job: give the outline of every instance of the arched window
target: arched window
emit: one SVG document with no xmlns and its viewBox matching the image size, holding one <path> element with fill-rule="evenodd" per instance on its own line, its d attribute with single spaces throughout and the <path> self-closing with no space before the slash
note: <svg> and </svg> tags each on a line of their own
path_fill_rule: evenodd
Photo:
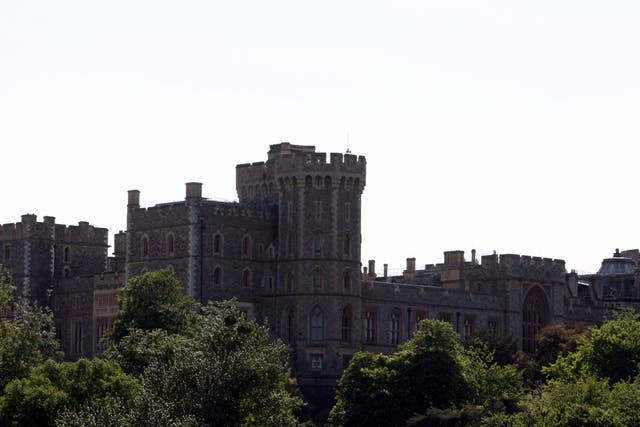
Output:
<svg viewBox="0 0 640 427">
<path fill-rule="evenodd" d="M 213 273 L 213 284 L 216 285 L 221 285 L 222 283 L 222 269 L 220 266 L 216 266 Z"/>
<path fill-rule="evenodd" d="M 294 339 L 294 322 L 293 311 L 289 307 L 284 310 L 282 321 L 282 329 L 281 336 L 285 342 L 289 343 L 293 343 Z"/>
<path fill-rule="evenodd" d="M 311 340 L 314 342 L 320 342 L 323 340 L 324 332 L 324 320 L 322 310 L 317 306 L 311 311 Z"/>
<path fill-rule="evenodd" d="M 293 274 L 290 272 L 289 272 L 286 277 L 285 284 L 287 293 L 288 292 L 292 292 L 293 290 Z"/>
<path fill-rule="evenodd" d="M 251 272 L 248 268 L 243 271 L 242 280 L 243 287 L 250 287 L 251 285 Z"/>
<path fill-rule="evenodd" d="M 175 238 L 173 234 L 174 233 L 169 233 L 166 238 L 166 243 L 167 255 L 169 256 L 173 256 L 174 254 L 174 248 Z"/>
<path fill-rule="evenodd" d="M 523 351 L 527 353 L 534 353 L 536 348 L 535 343 L 535 338 L 538 333 L 549 321 L 549 309 L 546 296 L 541 288 L 536 286 L 529 291 L 524 301 L 523 308 Z"/>
<path fill-rule="evenodd" d="M 223 252 L 223 238 L 222 234 L 218 233 L 217 232 L 214 236 L 213 241 L 213 251 L 214 255 L 221 255 Z"/>
<path fill-rule="evenodd" d="M 142 237 L 141 244 L 141 256 L 144 257 L 148 257 L 149 255 L 149 239 L 146 235 Z"/>
<path fill-rule="evenodd" d="M 70 269 L 69 267 L 65 267 L 63 271 L 63 276 L 66 278 L 70 277 L 71 273 Z"/>
<path fill-rule="evenodd" d="M 368 310 L 365 314 L 365 343 L 374 343 L 376 340 L 376 312 L 372 310 Z"/>
<path fill-rule="evenodd" d="M 313 291 L 318 291 L 322 289 L 323 278 L 322 277 L 322 273 L 319 268 L 318 268 L 313 271 L 312 278 Z"/>
<path fill-rule="evenodd" d="M 396 345 L 399 343 L 400 331 L 400 314 L 396 311 L 391 312 L 390 325 L 391 337 L 390 342 L 392 345 Z"/>
<path fill-rule="evenodd" d="M 344 255 L 347 256 L 351 256 L 352 246 L 352 239 L 351 235 L 348 231 L 345 235 L 344 242 Z"/>
<path fill-rule="evenodd" d="M 342 313 L 341 326 L 341 342 L 346 343 L 350 343 L 352 334 L 351 332 L 352 328 L 352 313 L 351 308 L 352 307 L 348 306 L 343 309 Z"/>
<path fill-rule="evenodd" d="M 65 246 L 63 255 L 64 263 L 69 263 L 70 261 L 70 248 L 69 246 Z"/>
<path fill-rule="evenodd" d="M 287 253 L 289 256 L 293 256 L 293 234 L 290 232 L 289 231 L 287 238 Z"/>
<path fill-rule="evenodd" d="M 244 236 L 242 240 L 242 256 L 248 258 L 250 258 L 251 254 L 251 240 L 250 236 Z"/>
<path fill-rule="evenodd" d="M 321 257 L 322 255 L 322 237 L 320 236 L 315 236 L 314 239 L 314 257 Z"/>
<path fill-rule="evenodd" d="M 343 289 L 347 291 L 351 289 L 351 276 L 350 271 L 345 271 L 343 277 Z"/>
</svg>

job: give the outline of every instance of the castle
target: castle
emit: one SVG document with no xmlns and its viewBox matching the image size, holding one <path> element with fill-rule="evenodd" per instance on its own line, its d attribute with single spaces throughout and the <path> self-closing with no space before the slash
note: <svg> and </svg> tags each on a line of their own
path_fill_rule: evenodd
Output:
<svg viewBox="0 0 640 427">
<path fill-rule="evenodd" d="M 48 216 L 38 223 L 35 215 L 24 215 L 20 223 L 0 226 L 0 262 L 9 269 L 20 294 L 53 308 L 57 335 L 68 358 L 90 357 L 103 351 L 100 338 L 109 330 L 117 314 L 116 292 L 129 278 L 155 269 L 170 268 L 183 283 L 186 293 L 201 301 L 237 298 L 245 316 L 269 327 L 272 334 L 290 345 L 292 369 L 301 387 L 307 390 L 331 390 L 355 351 L 391 352 L 411 337 L 419 320 L 429 318 L 450 322 L 463 338 L 484 329 L 514 336 L 522 350 L 533 353 L 535 334 L 547 323 L 596 323 L 611 309 L 640 302 L 640 255 L 638 250 L 625 251 L 604 260 L 598 274 L 581 276 L 567 271 L 563 260 L 507 254 L 476 257 L 475 250 L 467 261 L 463 251 L 445 251 L 443 262 L 418 268 L 410 257 L 402 275 L 390 276 L 385 265 L 380 275 L 373 260 L 361 266 L 361 198 L 366 182 L 366 160 L 362 155 L 317 153 L 314 147 L 283 143 L 270 146 L 267 161 L 236 166 L 237 204 L 203 199 L 201 183 L 187 183 L 185 200 L 146 207 L 140 206 L 140 191 L 128 191 L 127 230 L 115 235 L 113 256 L 108 257 L 108 230 L 80 222 L 78 226 L 63 226 Z"/>
</svg>

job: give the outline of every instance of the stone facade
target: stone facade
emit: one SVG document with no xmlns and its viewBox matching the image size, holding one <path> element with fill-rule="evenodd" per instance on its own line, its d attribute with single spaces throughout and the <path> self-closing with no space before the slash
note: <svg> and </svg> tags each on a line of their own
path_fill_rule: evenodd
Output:
<svg viewBox="0 0 640 427">
<path fill-rule="evenodd" d="M 170 267 L 183 284 L 186 293 L 203 302 L 235 297 L 248 317 L 268 326 L 273 335 L 290 345 L 292 367 L 301 387 L 310 395 L 319 390 L 331 390 L 355 351 L 391 352 L 411 337 L 421 318 L 449 321 L 462 337 L 484 330 L 513 334 L 523 351 L 534 351 L 534 336 L 546 323 L 598 323 L 609 309 L 640 303 L 639 250 L 625 251 L 605 260 L 598 274 L 581 276 L 567 271 L 563 260 L 509 254 L 481 256 L 478 261 L 474 249 L 468 261 L 463 251 L 445 251 L 443 262 L 418 268 L 411 257 L 401 275 L 387 275 L 387 265 L 379 275 L 373 260 L 361 268 L 361 198 L 366 182 L 366 159 L 361 155 L 316 153 L 314 147 L 284 143 L 271 146 L 266 161 L 236 166 L 237 204 L 203 199 L 201 183 L 186 183 L 185 200 L 141 208 L 139 190 L 128 192 L 127 231 L 116 234 L 113 258 L 107 258 L 107 231 L 84 223 L 71 227 L 57 225 L 51 216 L 38 223 L 34 215 L 24 215 L 21 223 L 1 226 L 0 240 L 4 256 L 2 263 L 9 267 L 21 294 L 52 306 L 63 348 L 70 358 L 99 354 L 104 345 L 99 339 L 111 325 L 117 312 L 116 291 L 130 278 L 147 271 Z"/>
</svg>

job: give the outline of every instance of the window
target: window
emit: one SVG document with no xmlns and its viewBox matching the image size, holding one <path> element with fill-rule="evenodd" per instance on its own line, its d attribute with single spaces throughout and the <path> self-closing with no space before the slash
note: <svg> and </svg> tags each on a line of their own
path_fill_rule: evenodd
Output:
<svg viewBox="0 0 640 427">
<path fill-rule="evenodd" d="M 69 263 L 70 261 L 70 248 L 69 246 L 65 246 L 63 252 L 63 262 L 65 263 Z"/>
<path fill-rule="evenodd" d="M 260 243 L 258 245 L 258 254 L 259 258 L 263 258 L 264 256 L 264 244 Z"/>
<path fill-rule="evenodd" d="M 536 349 L 535 338 L 539 331 L 548 323 L 549 314 L 547 299 L 543 290 L 539 287 L 534 287 L 526 296 L 523 306 L 523 351 L 526 353 L 534 353 Z"/>
<path fill-rule="evenodd" d="M 64 267 L 63 272 L 63 277 L 67 278 L 70 277 L 71 274 L 70 269 L 69 267 Z"/>
<path fill-rule="evenodd" d="M 373 311 L 367 311 L 365 315 L 365 343 L 374 343 L 376 340 L 376 313 Z"/>
<path fill-rule="evenodd" d="M 223 238 L 221 234 L 217 232 L 214 236 L 213 241 L 213 251 L 214 255 L 220 255 L 222 254 L 223 246 Z"/>
<path fill-rule="evenodd" d="M 4 247 L 4 260 L 10 260 L 11 258 L 11 245 L 9 244 L 5 244 Z"/>
<path fill-rule="evenodd" d="M 275 257 L 275 249 L 273 245 L 269 245 L 267 249 L 267 253 L 269 258 L 274 259 Z"/>
<path fill-rule="evenodd" d="M 273 283 L 274 281 L 272 276 L 268 276 L 270 277 L 267 277 L 267 281 L 268 289 L 272 291 L 273 289 Z"/>
<path fill-rule="evenodd" d="M 173 256 L 174 254 L 174 248 L 175 238 L 173 234 L 174 233 L 169 233 L 166 238 L 166 243 L 167 255 L 169 256 Z"/>
<path fill-rule="evenodd" d="M 350 290 L 351 286 L 351 276 L 350 271 L 345 271 L 343 277 L 343 287 L 346 291 Z"/>
<path fill-rule="evenodd" d="M 347 256 L 351 256 L 351 254 L 352 240 L 351 235 L 348 231 L 345 235 L 344 242 L 344 255 Z"/>
<path fill-rule="evenodd" d="M 322 255 L 322 237 L 318 236 L 317 235 L 314 239 L 314 257 L 321 257 Z"/>
<path fill-rule="evenodd" d="M 283 317 L 282 338 L 288 343 L 293 343 L 294 339 L 294 328 L 293 323 L 294 319 L 292 310 L 288 307 L 284 312 Z"/>
<path fill-rule="evenodd" d="M 473 335 L 474 331 L 473 319 L 467 316 L 465 316 L 463 324 L 463 337 L 470 337 Z"/>
<path fill-rule="evenodd" d="M 72 348 L 75 354 L 82 354 L 83 350 L 83 330 L 82 323 L 81 319 L 73 319 L 72 324 L 72 334 L 73 332 L 72 341 Z"/>
<path fill-rule="evenodd" d="M 141 256 L 144 257 L 148 257 L 149 255 L 149 240 L 147 236 L 146 235 L 142 237 L 141 242 Z"/>
<path fill-rule="evenodd" d="M 316 220 L 320 220 L 322 217 L 322 201 L 315 201 L 315 218 Z"/>
<path fill-rule="evenodd" d="M 251 272 L 248 268 L 243 271 L 242 280 L 243 287 L 250 287 L 251 283 Z"/>
<path fill-rule="evenodd" d="M 321 354 L 311 354 L 311 366 L 312 370 L 322 370 L 323 362 L 323 355 Z"/>
<path fill-rule="evenodd" d="M 344 343 L 351 343 L 352 317 L 352 313 L 351 308 L 352 307 L 348 306 L 343 309 L 342 315 L 341 328 L 341 341 Z"/>
<path fill-rule="evenodd" d="M 324 323 L 323 314 L 320 308 L 316 306 L 311 313 L 311 340 L 314 342 L 320 342 L 323 340 L 324 330 Z"/>
<path fill-rule="evenodd" d="M 293 274 L 290 272 L 289 272 L 286 277 L 285 284 L 287 293 L 288 292 L 292 292 L 293 290 Z"/>
<path fill-rule="evenodd" d="M 287 238 L 287 252 L 289 256 L 293 256 L 293 234 L 290 232 L 289 231 Z"/>
<path fill-rule="evenodd" d="M 452 324 L 453 324 L 452 319 L 451 313 L 440 313 L 439 320 L 445 322 Z"/>
<path fill-rule="evenodd" d="M 315 181 L 315 185 L 317 189 L 321 189 L 322 187 L 323 181 L 321 176 L 316 176 Z"/>
<path fill-rule="evenodd" d="M 391 313 L 390 324 L 391 337 L 390 342 L 392 345 L 396 345 L 399 343 L 400 331 L 400 317 L 399 312 L 395 311 Z"/>
<path fill-rule="evenodd" d="M 322 281 L 323 283 L 322 277 L 322 273 L 319 269 L 315 269 L 312 276 L 312 281 L 313 289 L 314 291 L 318 291 L 322 289 Z"/>
<path fill-rule="evenodd" d="M 113 325 L 115 318 L 111 317 L 100 317 L 96 319 L 96 331 L 95 335 L 96 339 L 96 351 L 101 352 L 105 351 L 109 344 L 107 341 L 103 341 L 103 337 L 110 331 Z"/>
<path fill-rule="evenodd" d="M 220 266 L 216 266 L 213 273 L 213 284 L 216 285 L 221 285 L 222 283 L 222 269 Z"/>
<path fill-rule="evenodd" d="M 345 218 L 345 222 L 350 222 L 351 218 L 351 203 L 346 201 L 344 210 Z"/>
<path fill-rule="evenodd" d="M 251 238 L 248 236 L 244 236 L 242 240 L 242 256 L 248 259 L 251 255 Z"/>
<path fill-rule="evenodd" d="M 499 333 L 500 330 L 499 325 L 499 320 L 495 318 L 489 318 L 488 323 L 488 329 L 489 333 L 496 335 L 495 334 Z"/>
<path fill-rule="evenodd" d="M 418 330 L 420 326 L 420 322 L 428 318 L 428 314 L 425 312 L 417 312 L 416 315 L 416 330 Z"/>
</svg>

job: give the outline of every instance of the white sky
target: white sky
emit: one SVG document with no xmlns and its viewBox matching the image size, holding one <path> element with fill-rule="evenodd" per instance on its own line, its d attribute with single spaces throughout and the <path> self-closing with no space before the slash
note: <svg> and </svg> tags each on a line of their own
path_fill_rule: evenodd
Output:
<svg viewBox="0 0 640 427">
<path fill-rule="evenodd" d="M 282 141 L 316 146 L 319 151 L 344 152 L 348 142 L 353 153 L 368 157 L 368 181 L 363 197 L 363 263 L 372 258 L 393 268 L 403 267 L 406 257 L 417 257 L 417 265 L 442 261 L 443 250 L 477 248 L 478 254 L 517 253 L 565 259 L 569 268 L 593 272 L 612 250 L 639 247 L 635 222 L 640 205 L 637 193 L 640 132 L 640 1 L 321 1 L 145 1 L 59 1 L 4 1 L 0 3 L 0 169 L 3 178 L 0 213 L 1 223 L 17 222 L 25 212 L 56 216 L 58 222 L 75 224 L 82 219 L 114 231 L 125 228 L 126 189 L 138 188 L 143 206 L 183 199 L 185 181 L 201 181 L 207 197 L 235 200 L 235 164 L 265 160 L 268 145 Z"/>
</svg>

